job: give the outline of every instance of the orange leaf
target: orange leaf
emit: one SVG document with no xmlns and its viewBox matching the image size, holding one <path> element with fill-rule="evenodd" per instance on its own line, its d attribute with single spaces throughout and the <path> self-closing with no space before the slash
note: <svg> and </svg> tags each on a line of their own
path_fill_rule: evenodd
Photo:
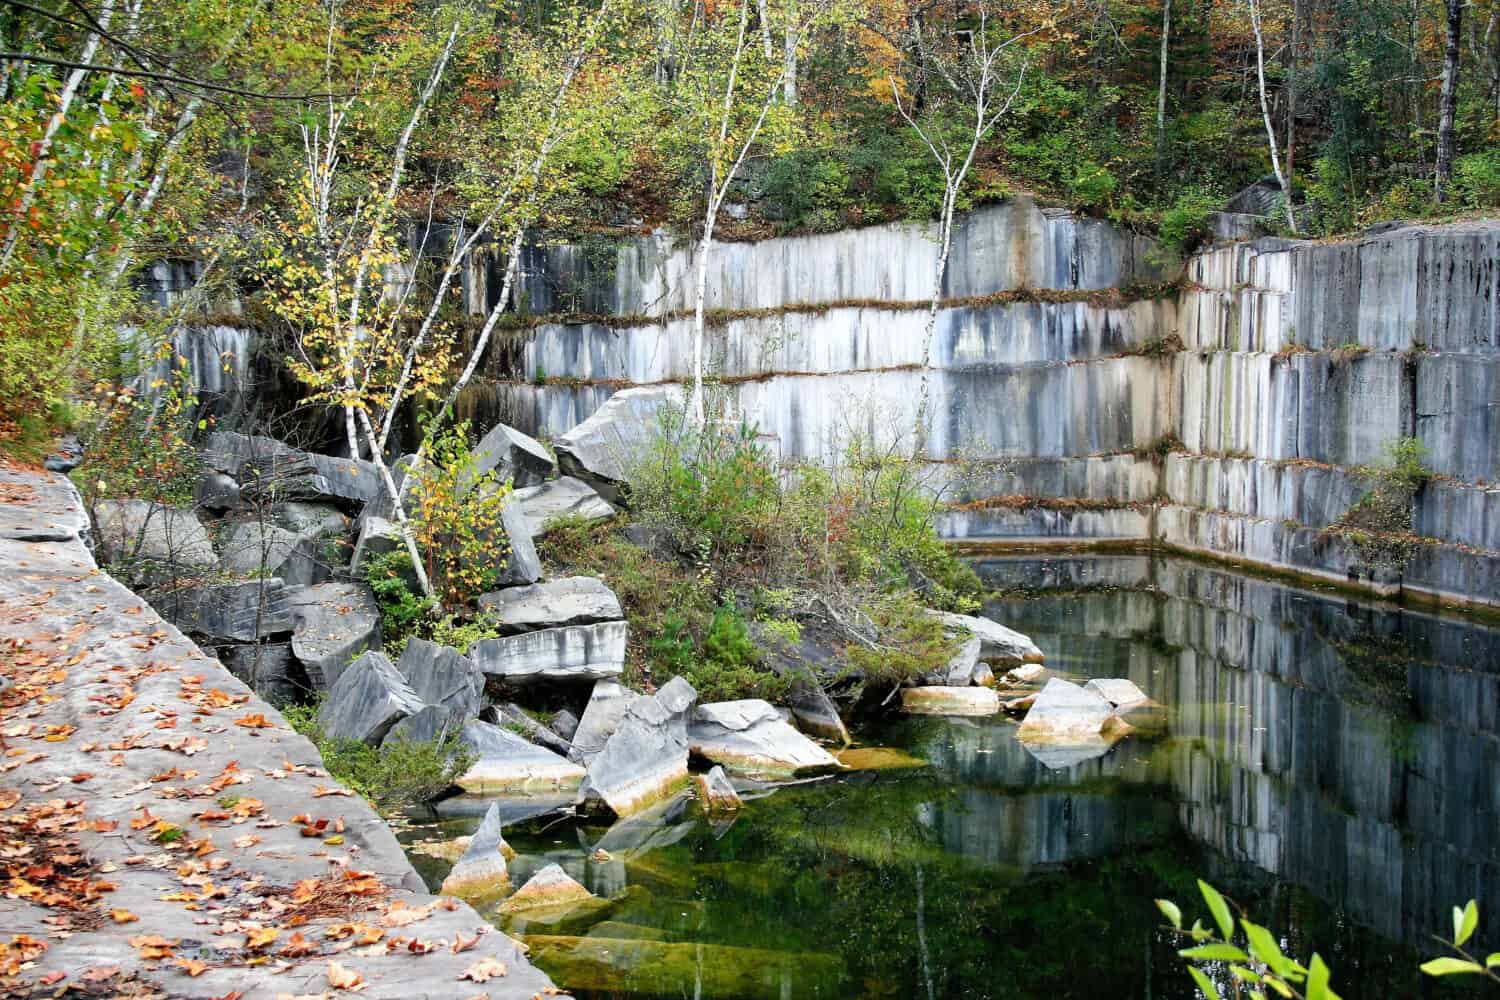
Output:
<svg viewBox="0 0 1500 1000">
<path fill-rule="evenodd" d="M 335 961 L 330 961 L 328 967 L 328 975 L 329 985 L 336 989 L 352 991 L 357 991 L 363 988 L 364 984 L 361 975 Z"/>
<path fill-rule="evenodd" d="M 190 977 L 196 977 L 200 975 L 208 969 L 208 965 L 202 961 L 184 958 L 176 958 L 174 964 L 182 969 Z"/>
<path fill-rule="evenodd" d="M 275 928 L 260 928 L 247 931 L 245 947 L 255 949 L 261 948 L 276 940 L 280 932 Z"/>
<path fill-rule="evenodd" d="M 112 919 L 119 924 L 123 924 L 137 921 L 140 918 L 132 912 L 126 909 L 113 909 L 109 911 Z"/>
</svg>

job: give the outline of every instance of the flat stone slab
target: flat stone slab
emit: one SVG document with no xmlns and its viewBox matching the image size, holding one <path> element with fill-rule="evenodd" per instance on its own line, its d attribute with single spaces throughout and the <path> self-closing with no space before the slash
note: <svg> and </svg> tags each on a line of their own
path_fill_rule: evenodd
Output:
<svg viewBox="0 0 1500 1000">
<path fill-rule="evenodd" d="M 980 658 L 1002 662 L 1041 663 L 1044 659 L 1043 653 L 1029 637 L 987 618 L 934 611 L 934 615 L 950 630 L 964 629 L 981 640 Z"/>
<path fill-rule="evenodd" d="M 70 480 L 61 475 L 43 477 L 32 471 L 17 468 L 0 460 L 0 539 L 27 542 L 70 541 L 87 537 L 90 530 L 90 521 L 80 496 Z"/>
<path fill-rule="evenodd" d="M 570 476 L 564 476 L 537 486 L 526 487 L 514 490 L 511 500 L 529 520 L 534 537 L 544 537 L 554 522 L 564 518 L 584 520 L 589 523 L 597 523 L 615 518 L 617 509 L 583 480 Z"/>
<path fill-rule="evenodd" d="M 573 576 L 482 594 L 478 601 L 481 611 L 487 612 L 504 633 L 519 633 L 542 629 L 620 620 L 624 617 L 618 597 L 603 581 L 593 577 Z"/>
<path fill-rule="evenodd" d="M 76 540 L 29 542 L 0 538 L 0 644 L 28 650 L 31 668 L 6 660 L 0 674 L 13 682 L 22 669 L 41 696 L 23 703 L 11 692 L 0 709 L 15 767 L 0 772 L 0 798 L 9 817 L 64 801 L 58 831 L 93 868 L 90 880 L 114 883 L 84 907 L 67 936 L 56 933 L 73 912 L 24 898 L 0 897 L 0 924 L 6 936 L 26 934 L 49 945 L 19 976 L 15 988 L 22 996 L 74 989 L 104 996 L 144 989 L 173 997 L 241 995 L 248 1000 L 270 1000 L 278 994 L 333 992 L 327 977 L 331 959 L 363 979 L 362 997 L 411 999 L 431 994 L 438 983 L 456 998 L 487 991 L 492 1000 L 528 1000 L 551 985 L 516 946 L 465 903 L 430 896 L 390 830 L 369 805 L 327 776 L 315 746 L 291 730 L 278 712 L 93 563 L 90 553 Z M 350 948 L 325 934 L 334 925 L 362 922 L 392 937 L 476 942 L 458 955 L 445 945 L 424 954 Z M 458 977 L 486 958 L 506 965 L 508 974 L 466 992 Z M 288 926 L 302 882 L 333 904 L 311 912 L 301 926 Z M 130 940 L 155 935 L 170 943 L 169 957 L 147 962 Z M 245 948 L 246 933 L 255 926 L 280 928 L 278 939 L 258 949 Z M 24 525 L 27 507 L 0 493 L 10 521 Z M 326 823 L 324 837 L 302 836 L 302 814 Z M 82 973 L 111 967 L 122 974 L 85 984 Z M 205 963 L 196 978 L 173 960 L 180 957 Z M 161 729 L 165 708 L 175 712 L 176 727 Z M 111 909 L 138 918 L 121 923 L 108 917 Z M 184 831 L 176 841 L 159 836 L 166 828 Z M 152 821 L 135 830 L 130 822 L 149 815 Z M 39 532 L 49 516 L 37 514 Z"/>
<path fill-rule="evenodd" d="M 773 706 L 757 698 L 738 701 L 703 705 L 695 710 L 688 726 L 688 737 L 692 752 L 736 773 L 786 775 L 839 769 L 838 761 L 824 749 L 785 721 Z"/>
<path fill-rule="evenodd" d="M 628 628 L 623 620 L 589 625 L 538 630 L 518 635 L 481 640 L 470 646 L 469 657 L 485 675 L 513 682 L 531 680 L 597 680 L 617 677 L 623 672 Z"/>
<path fill-rule="evenodd" d="M 310 680 L 318 690 L 325 690 L 337 681 L 340 672 L 360 651 L 380 649 L 381 629 L 379 608 L 369 587 L 363 584 L 331 582 L 291 590 L 287 597 L 294 629 L 292 643 L 293 652 L 306 669 Z"/>
<path fill-rule="evenodd" d="M 994 689 L 978 686 L 929 686 L 902 689 L 902 710 L 912 714 L 973 716 L 985 716 L 997 714 L 1000 709 L 1000 700 Z"/>
<path fill-rule="evenodd" d="M 501 727 L 475 720 L 464 725 L 459 739 L 476 754 L 476 760 L 467 771 L 456 783 L 467 792 L 495 792 L 568 788 L 578 785 L 585 776 L 584 768 Z"/>
<path fill-rule="evenodd" d="M 1148 703 L 1152 700 L 1135 684 L 1128 679 L 1118 678 L 1104 678 L 1102 679 L 1091 679 L 1084 684 L 1084 690 L 1097 694 L 1119 709 Z"/>
</svg>

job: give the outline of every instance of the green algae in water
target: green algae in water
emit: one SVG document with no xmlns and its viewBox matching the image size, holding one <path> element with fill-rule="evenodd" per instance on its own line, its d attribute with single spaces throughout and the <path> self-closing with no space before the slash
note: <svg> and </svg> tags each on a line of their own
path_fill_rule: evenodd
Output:
<svg viewBox="0 0 1500 1000">
<path fill-rule="evenodd" d="M 1015 724 L 999 719 L 906 718 L 860 735 L 926 763 L 923 767 L 852 771 L 750 800 L 732 824 L 714 827 L 685 799 L 614 827 L 538 818 L 508 827 L 514 884 L 555 861 L 609 903 L 563 929 L 525 929 L 538 964 L 578 998 L 1045 998 L 1144 997 L 1186 1000 L 1196 995 L 1151 900 L 1172 897 L 1197 917 L 1195 878 L 1207 878 L 1305 957 L 1317 949 L 1334 967 L 1334 986 L 1346 997 L 1406 998 L 1430 995 L 1415 966 L 1436 951 L 1426 935 L 1443 931 L 1452 902 L 1500 900 L 1500 866 L 1491 845 L 1500 817 L 1500 725 L 1481 691 L 1500 688 L 1500 632 L 1468 622 L 1417 615 L 1370 617 L 1360 608 L 1262 581 L 1190 567 L 1154 579 L 1169 595 L 1130 603 L 1113 594 L 1032 597 L 1008 619 L 1048 649 L 1069 648 L 1093 676 L 1127 676 L 1171 709 L 1161 741 L 1126 740 L 1107 755 L 1066 770 L 1048 770 L 1015 741 Z M 1390 662 L 1373 675 L 1361 648 L 1378 648 Z M 1387 695 L 1407 659 L 1407 698 Z M 425 878 L 440 882 L 445 864 L 422 857 Z M 478 818 L 442 824 L 444 837 L 470 829 Z M 1481 936 L 1500 926 L 1485 910 Z M 1362 685 L 1380 688 L 1380 698 L 1358 697 Z M 603 843 L 609 860 L 590 860 Z"/>
</svg>

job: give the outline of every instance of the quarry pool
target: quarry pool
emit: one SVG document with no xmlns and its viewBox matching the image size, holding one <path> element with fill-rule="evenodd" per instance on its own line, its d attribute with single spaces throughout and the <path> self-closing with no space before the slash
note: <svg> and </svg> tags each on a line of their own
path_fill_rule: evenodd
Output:
<svg viewBox="0 0 1500 1000">
<path fill-rule="evenodd" d="M 686 798 L 608 827 L 557 815 L 562 799 L 503 799 L 514 885 L 554 862 L 601 897 L 600 902 L 527 920 L 480 910 L 530 946 L 537 964 L 577 997 L 809 998 L 1192 997 L 1194 992 L 1151 900 L 1164 895 L 1201 915 L 1194 880 L 1203 876 L 1280 933 L 1284 948 L 1303 957 L 1317 949 L 1334 969 L 1334 987 L 1346 998 L 1463 995 L 1454 985 L 1423 982 L 1416 965 L 1434 953 L 1451 905 L 1477 896 L 1481 905 L 1480 955 L 1500 940 L 1500 628 L 1275 584 L 1189 562 L 1135 556 L 981 559 L 975 568 L 1007 596 L 991 601 L 985 613 L 1032 636 L 1047 654 L 1047 667 L 1082 677 L 1126 676 L 1169 708 L 1167 733 L 1158 740 L 1127 739 L 1106 756 L 1063 770 L 1048 770 L 1014 740 L 1015 724 L 1005 719 L 900 718 L 862 725 L 860 743 L 903 749 L 912 758 L 823 780 L 752 791 L 735 821 L 714 825 Z M 408 844 L 471 832 L 489 800 L 459 798 L 401 835 Z M 435 889 L 450 863 L 414 850 L 412 860 Z"/>
</svg>

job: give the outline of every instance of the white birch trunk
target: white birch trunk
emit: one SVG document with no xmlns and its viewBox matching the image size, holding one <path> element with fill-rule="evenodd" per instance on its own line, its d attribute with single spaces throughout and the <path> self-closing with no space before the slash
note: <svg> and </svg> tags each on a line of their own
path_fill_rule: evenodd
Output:
<svg viewBox="0 0 1500 1000">
<path fill-rule="evenodd" d="M 1274 174 L 1282 191 L 1288 225 L 1291 232 L 1296 235 L 1297 229 L 1291 191 L 1281 165 L 1278 142 L 1270 112 L 1265 77 L 1264 41 L 1262 24 L 1260 0 L 1248 0 L 1250 9 L 1252 26 L 1256 42 L 1257 76 L 1260 103 L 1264 126 L 1267 134 L 1269 151 Z"/>
</svg>

